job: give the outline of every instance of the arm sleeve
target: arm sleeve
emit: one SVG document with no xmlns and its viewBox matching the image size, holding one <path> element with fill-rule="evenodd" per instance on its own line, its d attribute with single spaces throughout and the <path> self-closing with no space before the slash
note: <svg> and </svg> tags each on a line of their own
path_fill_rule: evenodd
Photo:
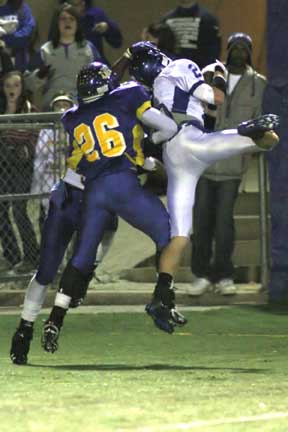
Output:
<svg viewBox="0 0 288 432">
<path fill-rule="evenodd" d="M 156 109 L 151 107 L 142 114 L 140 120 L 142 123 L 152 129 L 157 129 L 152 134 L 151 138 L 154 144 L 158 144 L 166 141 L 176 134 L 177 130 L 177 125 L 174 120 L 168 117 Z"/>
<path fill-rule="evenodd" d="M 30 9 L 30 7 L 26 4 L 24 4 L 21 9 L 18 15 L 19 23 L 18 29 L 12 34 L 3 36 L 3 39 L 8 46 L 12 48 L 23 48 L 27 47 L 30 38 L 35 27 L 35 21 Z"/>
<path fill-rule="evenodd" d="M 193 96 L 202 101 L 203 102 L 211 104 L 215 104 L 213 88 L 209 85 L 205 83 L 203 83 L 197 87 L 193 93 Z"/>
</svg>

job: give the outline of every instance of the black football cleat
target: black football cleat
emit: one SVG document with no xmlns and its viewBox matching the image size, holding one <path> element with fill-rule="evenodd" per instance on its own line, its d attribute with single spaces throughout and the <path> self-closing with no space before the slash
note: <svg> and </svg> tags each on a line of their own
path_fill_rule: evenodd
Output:
<svg viewBox="0 0 288 432">
<path fill-rule="evenodd" d="M 175 326 L 184 326 L 187 322 L 186 318 L 180 313 L 176 310 L 175 305 L 171 308 L 163 304 L 162 302 L 154 300 L 150 303 L 146 305 L 145 310 L 148 315 L 152 318 L 156 327 L 165 332 L 169 334 L 173 334 Z"/>
<path fill-rule="evenodd" d="M 33 327 L 27 327 L 21 327 L 17 328 L 12 338 L 10 353 L 10 358 L 13 363 L 19 365 L 26 365 L 27 363 L 30 346 L 33 336 Z"/>
<path fill-rule="evenodd" d="M 148 315 L 152 318 L 156 327 L 165 332 L 169 334 L 171 334 L 174 332 L 174 328 L 176 324 L 171 320 L 171 313 L 169 308 L 162 303 L 160 302 L 151 302 L 145 306 L 145 310 Z"/>
<path fill-rule="evenodd" d="M 280 124 L 280 116 L 273 114 L 267 114 L 259 117 L 255 119 L 240 123 L 237 130 L 239 134 L 251 138 L 260 149 L 266 151 L 272 150 L 279 141 L 279 138 L 277 134 L 274 130 L 278 128 Z"/>
<path fill-rule="evenodd" d="M 176 325 L 181 327 L 187 324 L 188 321 L 187 320 L 184 316 L 184 315 L 177 311 L 175 307 L 171 309 L 170 308 L 171 319 L 175 324 Z"/>
<path fill-rule="evenodd" d="M 268 131 L 272 131 L 278 128 L 280 123 L 280 117 L 275 114 L 266 114 L 254 119 L 243 122 L 238 125 L 238 133 L 241 135 L 250 137 L 253 139 L 255 135 L 263 133 Z"/>
<path fill-rule="evenodd" d="M 60 332 L 60 330 L 54 323 L 50 321 L 46 321 L 44 324 L 42 332 L 41 345 L 43 349 L 47 352 L 52 353 L 56 352 L 58 349 L 58 340 Z"/>
</svg>

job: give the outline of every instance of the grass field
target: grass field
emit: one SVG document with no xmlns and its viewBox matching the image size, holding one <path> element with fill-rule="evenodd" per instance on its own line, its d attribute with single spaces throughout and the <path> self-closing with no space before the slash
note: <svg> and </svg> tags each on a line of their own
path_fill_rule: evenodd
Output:
<svg viewBox="0 0 288 432">
<path fill-rule="evenodd" d="M 187 312 L 188 325 L 171 336 L 157 330 L 150 319 L 141 313 L 72 314 L 68 316 L 61 337 L 59 351 L 53 355 L 44 353 L 40 347 L 41 318 L 37 324 L 28 366 L 12 366 L 8 357 L 11 336 L 18 320 L 17 315 L 0 315 L 0 390 L 0 432 L 21 432 L 106 432 L 110 431 L 145 432 L 188 431 L 215 432 L 288 432 L 288 379 L 287 375 L 288 341 L 288 317 L 284 315 L 273 315 L 255 307 L 232 307 L 222 309 Z"/>
</svg>

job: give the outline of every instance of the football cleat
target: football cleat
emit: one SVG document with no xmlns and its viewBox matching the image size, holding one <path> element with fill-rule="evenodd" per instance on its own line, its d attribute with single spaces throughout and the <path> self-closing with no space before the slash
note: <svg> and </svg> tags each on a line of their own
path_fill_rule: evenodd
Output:
<svg viewBox="0 0 288 432">
<path fill-rule="evenodd" d="M 33 337 L 33 326 L 29 327 L 19 327 L 15 332 L 12 338 L 10 353 L 10 358 L 13 363 L 19 365 L 23 365 L 27 364 L 29 350 L 31 341 Z"/>
<path fill-rule="evenodd" d="M 238 125 L 238 131 L 240 135 L 249 136 L 253 138 L 253 135 L 259 133 L 274 130 L 278 128 L 280 123 L 280 118 L 278 115 L 274 114 L 266 114 L 254 119 L 243 122 Z"/>
<path fill-rule="evenodd" d="M 254 140 L 257 146 L 262 150 L 271 150 L 279 141 L 279 136 L 273 131 L 278 128 L 280 124 L 280 116 L 273 114 L 266 114 L 254 119 L 238 124 L 238 134 L 249 137 Z"/>
<path fill-rule="evenodd" d="M 187 320 L 184 316 L 184 315 L 177 311 L 176 308 L 171 308 L 173 309 L 170 309 L 171 318 L 174 323 L 178 326 L 182 326 L 186 325 L 188 321 Z"/>
<path fill-rule="evenodd" d="M 58 340 L 60 332 L 60 330 L 54 323 L 50 321 L 46 321 L 43 327 L 42 333 L 41 344 L 42 348 L 47 352 L 53 353 L 57 351 L 58 349 Z"/>
<path fill-rule="evenodd" d="M 145 306 L 145 310 L 148 315 L 153 319 L 155 326 L 161 330 L 167 332 L 165 333 L 172 334 L 174 331 L 174 326 L 184 326 L 187 322 L 184 316 L 177 311 L 175 307 L 174 308 L 170 308 L 162 303 L 158 301 L 153 301 Z"/>
<path fill-rule="evenodd" d="M 262 137 L 254 140 L 255 143 L 258 148 L 264 151 L 268 151 L 272 150 L 278 143 L 279 141 L 279 137 L 275 132 L 271 130 L 272 131 L 266 131 Z"/>
</svg>

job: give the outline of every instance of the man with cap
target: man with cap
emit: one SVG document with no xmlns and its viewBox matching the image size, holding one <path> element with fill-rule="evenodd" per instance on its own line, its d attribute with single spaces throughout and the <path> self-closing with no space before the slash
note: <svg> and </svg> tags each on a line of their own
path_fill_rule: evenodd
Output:
<svg viewBox="0 0 288 432">
<path fill-rule="evenodd" d="M 197 187 L 194 211 L 194 233 L 192 239 L 192 256 L 191 269 L 196 278 L 187 290 L 190 295 L 200 295 L 207 291 L 213 283 L 215 291 L 223 295 L 231 295 L 236 293 L 236 287 L 233 280 L 234 269 L 232 259 L 234 244 L 234 225 L 233 212 L 241 180 L 247 168 L 247 164 L 251 156 L 247 154 L 243 154 L 217 162 L 207 169 L 200 179 Z M 266 79 L 254 70 L 251 59 L 252 49 L 252 38 L 247 34 L 238 32 L 231 34 L 228 39 L 226 65 L 228 72 L 226 97 L 224 103 L 217 110 L 215 125 L 215 130 L 220 130 L 234 128 L 241 122 L 261 115 L 263 93 L 266 85 Z M 213 240 L 215 243 L 214 256 L 212 260 L 212 250 Z"/>
</svg>

